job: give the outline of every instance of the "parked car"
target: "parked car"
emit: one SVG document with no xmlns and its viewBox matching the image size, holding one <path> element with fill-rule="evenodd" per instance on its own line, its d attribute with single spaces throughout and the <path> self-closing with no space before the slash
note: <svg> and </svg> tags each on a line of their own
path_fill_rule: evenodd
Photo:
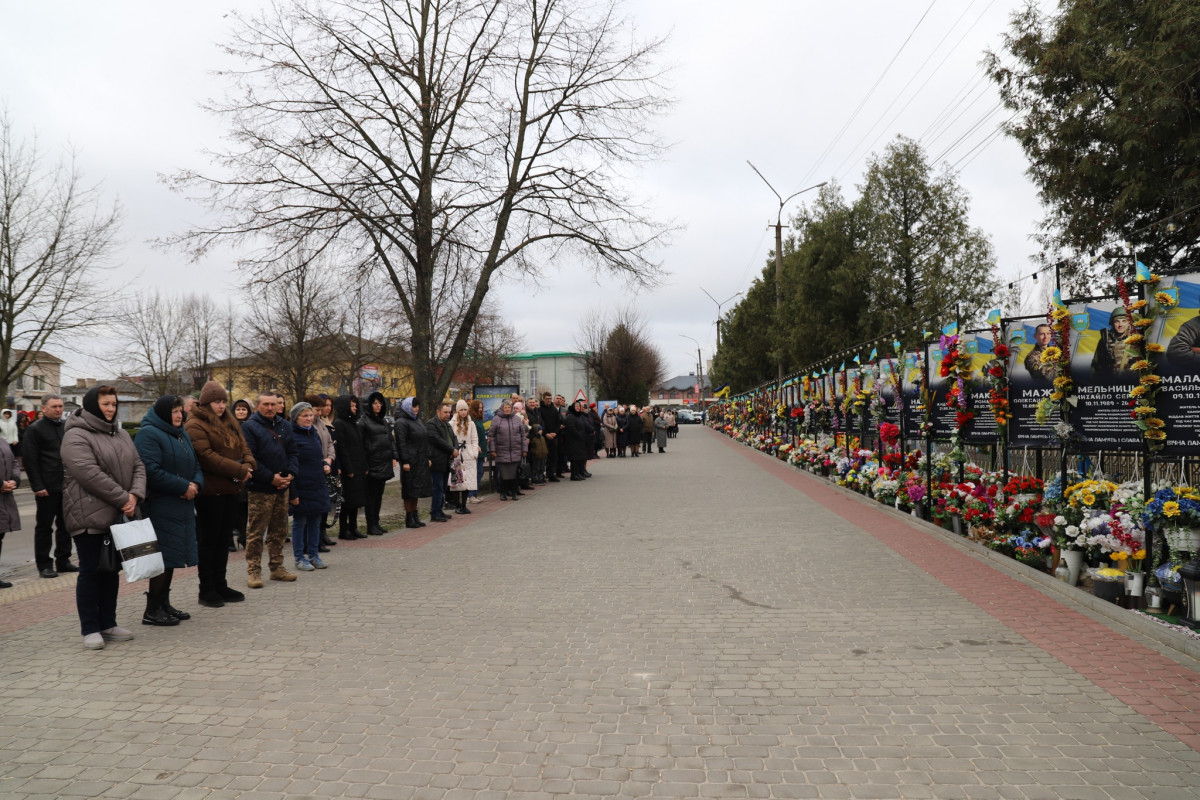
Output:
<svg viewBox="0 0 1200 800">
<path fill-rule="evenodd" d="M 698 424 L 702 422 L 702 414 L 689 409 L 682 409 L 676 412 L 677 424 Z"/>
</svg>

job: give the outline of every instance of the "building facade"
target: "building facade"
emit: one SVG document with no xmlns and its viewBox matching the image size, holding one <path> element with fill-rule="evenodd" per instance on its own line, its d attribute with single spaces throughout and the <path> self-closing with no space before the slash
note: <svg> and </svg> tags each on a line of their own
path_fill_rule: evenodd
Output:
<svg viewBox="0 0 1200 800">
<path fill-rule="evenodd" d="M 522 396 L 528 396 L 546 391 L 564 396 L 568 402 L 573 401 L 578 391 L 583 390 L 591 402 L 597 400 L 587 367 L 585 354 L 569 352 L 533 352 L 512 354 L 508 359 L 511 366 L 511 372 L 520 388 Z"/>
<path fill-rule="evenodd" d="M 694 372 L 681 376 L 677 376 L 663 382 L 651 390 L 651 405 L 668 407 L 685 406 L 694 406 L 701 402 L 706 403 L 712 402 L 710 385 L 707 376 L 700 380 Z"/>
<path fill-rule="evenodd" d="M 31 355 L 24 372 L 10 383 L 8 396 L 5 400 L 5 407 L 26 411 L 39 409 L 42 396 L 48 393 L 61 394 L 61 368 L 64 361 L 56 356 L 43 351 L 35 351 Z M 16 358 L 24 357 L 24 352 L 18 352 Z"/>
</svg>

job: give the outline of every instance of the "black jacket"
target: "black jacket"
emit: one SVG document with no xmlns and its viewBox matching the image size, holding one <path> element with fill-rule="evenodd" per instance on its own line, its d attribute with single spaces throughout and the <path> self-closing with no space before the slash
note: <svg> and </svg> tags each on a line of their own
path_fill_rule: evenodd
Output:
<svg viewBox="0 0 1200 800">
<path fill-rule="evenodd" d="M 269 420 L 256 411 L 242 425 L 242 430 L 247 443 L 257 463 L 247 487 L 251 491 L 279 494 L 286 490 L 274 488 L 272 481 L 275 474 L 296 476 L 298 468 L 298 457 L 290 423 L 277 415 Z"/>
<path fill-rule="evenodd" d="M 349 508 L 358 508 L 365 505 L 365 485 L 367 466 L 367 459 L 361 431 L 357 424 L 358 414 L 351 414 L 351 401 L 358 403 L 357 398 L 350 395 L 341 395 L 333 400 L 334 419 L 332 425 L 334 436 L 336 457 L 340 471 L 343 494 L 343 505 Z"/>
<path fill-rule="evenodd" d="M 395 450 L 392 434 L 392 427 L 387 419 L 388 403 L 381 393 L 373 392 L 367 398 L 358 419 L 357 425 L 361 432 L 361 439 L 365 454 L 367 476 L 373 479 L 391 479 L 393 475 L 393 461 L 395 457 Z M 375 400 L 381 401 L 381 412 L 376 416 L 372 411 L 372 405 Z"/>
<path fill-rule="evenodd" d="M 397 453 L 401 464 L 402 497 L 407 500 L 431 496 L 432 487 L 430 471 L 430 451 L 428 432 L 425 424 L 418 419 L 414 419 L 402 410 L 397 415 L 393 430 Z M 410 466 L 408 471 L 403 470 L 404 465 Z"/>
<path fill-rule="evenodd" d="M 630 443 L 640 442 L 643 431 L 643 424 L 639 415 L 629 414 L 626 428 Z"/>
<path fill-rule="evenodd" d="M 440 420 L 436 416 L 425 423 L 428 435 L 431 471 L 435 473 L 449 473 L 449 467 L 454 447 L 455 438 L 448 422 Z"/>
<path fill-rule="evenodd" d="M 545 433 L 561 434 L 563 425 L 563 419 L 557 408 L 553 404 L 549 404 L 542 402 L 539 406 L 538 413 Z"/>
<path fill-rule="evenodd" d="M 26 429 L 21 439 L 23 463 L 29 485 L 32 491 L 36 492 L 46 490 L 52 493 L 61 493 L 63 488 L 63 466 L 60 454 L 61 443 L 65 429 L 65 415 L 60 422 L 56 423 L 44 417 L 36 421 Z"/>
<path fill-rule="evenodd" d="M 570 409 L 566 416 L 564 437 L 567 459 L 573 462 L 587 460 L 592 434 L 591 426 L 585 415 Z"/>
</svg>

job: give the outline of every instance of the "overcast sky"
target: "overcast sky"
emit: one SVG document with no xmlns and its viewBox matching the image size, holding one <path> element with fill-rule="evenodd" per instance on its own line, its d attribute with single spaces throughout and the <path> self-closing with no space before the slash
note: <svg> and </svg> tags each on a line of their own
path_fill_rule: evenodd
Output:
<svg viewBox="0 0 1200 800">
<path fill-rule="evenodd" d="M 555 266 L 548 289 L 509 283 L 496 291 L 505 315 L 523 333 L 526 350 L 574 350 L 574 321 L 595 309 L 610 310 L 632 299 L 646 317 L 672 375 L 695 371 L 696 338 L 706 361 L 713 355 L 717 307 L 700 288 L 722 301 L 749 286 L 770 253 L 777 200 L 745 163 L 752 160 L 784 196 L 811 184 L 835 178 L 853 199 L 867 157 L 900 133 L 923 141 L 930 157 L 953 165 L 971 198 L 972 221 L 992 239 L 1003 278 L 1029 273 L 1030 238 L 1041 212 L 1020 148 L 1005 136 L 992 136 L 1007 115 L 980 67 L 985 50 L 997 49 L 1020 0 L 867 0 L 845 4 L 800 0 L 645 0 L 627 5 L 643 36 L 670 35 L 666 53 L 677 104 L 659 126 L 664 138 L 676 143 L 665 160 L 642 176 L 660 215 L 686 226 L 657 257 L 670 274 L 664 288 L 632 298 L 621 285 L 569 263 Z M 54 157 L 73 147 L 85 174 L 125 207 L 124 239 L 112 280 L 168 290 L 206 291 L 223 300 L 238 283 L 234 252 L 191 265 L 182 254 L 154 249 L 149 240 L 175 233 L 204 218 L 202 210 L 168 191 L 157 176 L 207 164 L 202 150 L 221 146 L 222 124 L 199 107 L 205 99 L 222 95 L 224 83 L 212 72 L 226 64 L 217 46 L 228 31 L 227 9 L 255 3 L 61 0 L 6 4 L 0 32 L 0 98 L 20 135 L 37 134 L 43 149 Z M 61 347 L 52 349 L 66 359 L 64 381 L 105 371 L 103 365 Z"/>
</svg>

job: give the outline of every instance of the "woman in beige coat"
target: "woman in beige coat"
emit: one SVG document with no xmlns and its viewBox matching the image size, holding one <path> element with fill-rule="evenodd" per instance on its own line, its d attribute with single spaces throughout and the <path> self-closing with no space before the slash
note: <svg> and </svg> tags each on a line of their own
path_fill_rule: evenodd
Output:
<svg viewBox="0 0 1200 800">
<path fill-rule="evenodd" d="M 121 521 L 122 515 L 132 516 L 146 495 L 146 472 L 133 441 L 117 421 L 117 390 L 110 386 L 98 386 L 88 391 L 79 409 L 67 420 L 61 447 L 64 475 L 63 506 L 65 522 L 79 555 L 79 573 L 75 597 L 86 649 L 103 649 L 106 642 L 131 640 L 134 634 L 116 624 L 118 573 L 98 570 L 103 543 L 111 526 Z"/>
</svg>

